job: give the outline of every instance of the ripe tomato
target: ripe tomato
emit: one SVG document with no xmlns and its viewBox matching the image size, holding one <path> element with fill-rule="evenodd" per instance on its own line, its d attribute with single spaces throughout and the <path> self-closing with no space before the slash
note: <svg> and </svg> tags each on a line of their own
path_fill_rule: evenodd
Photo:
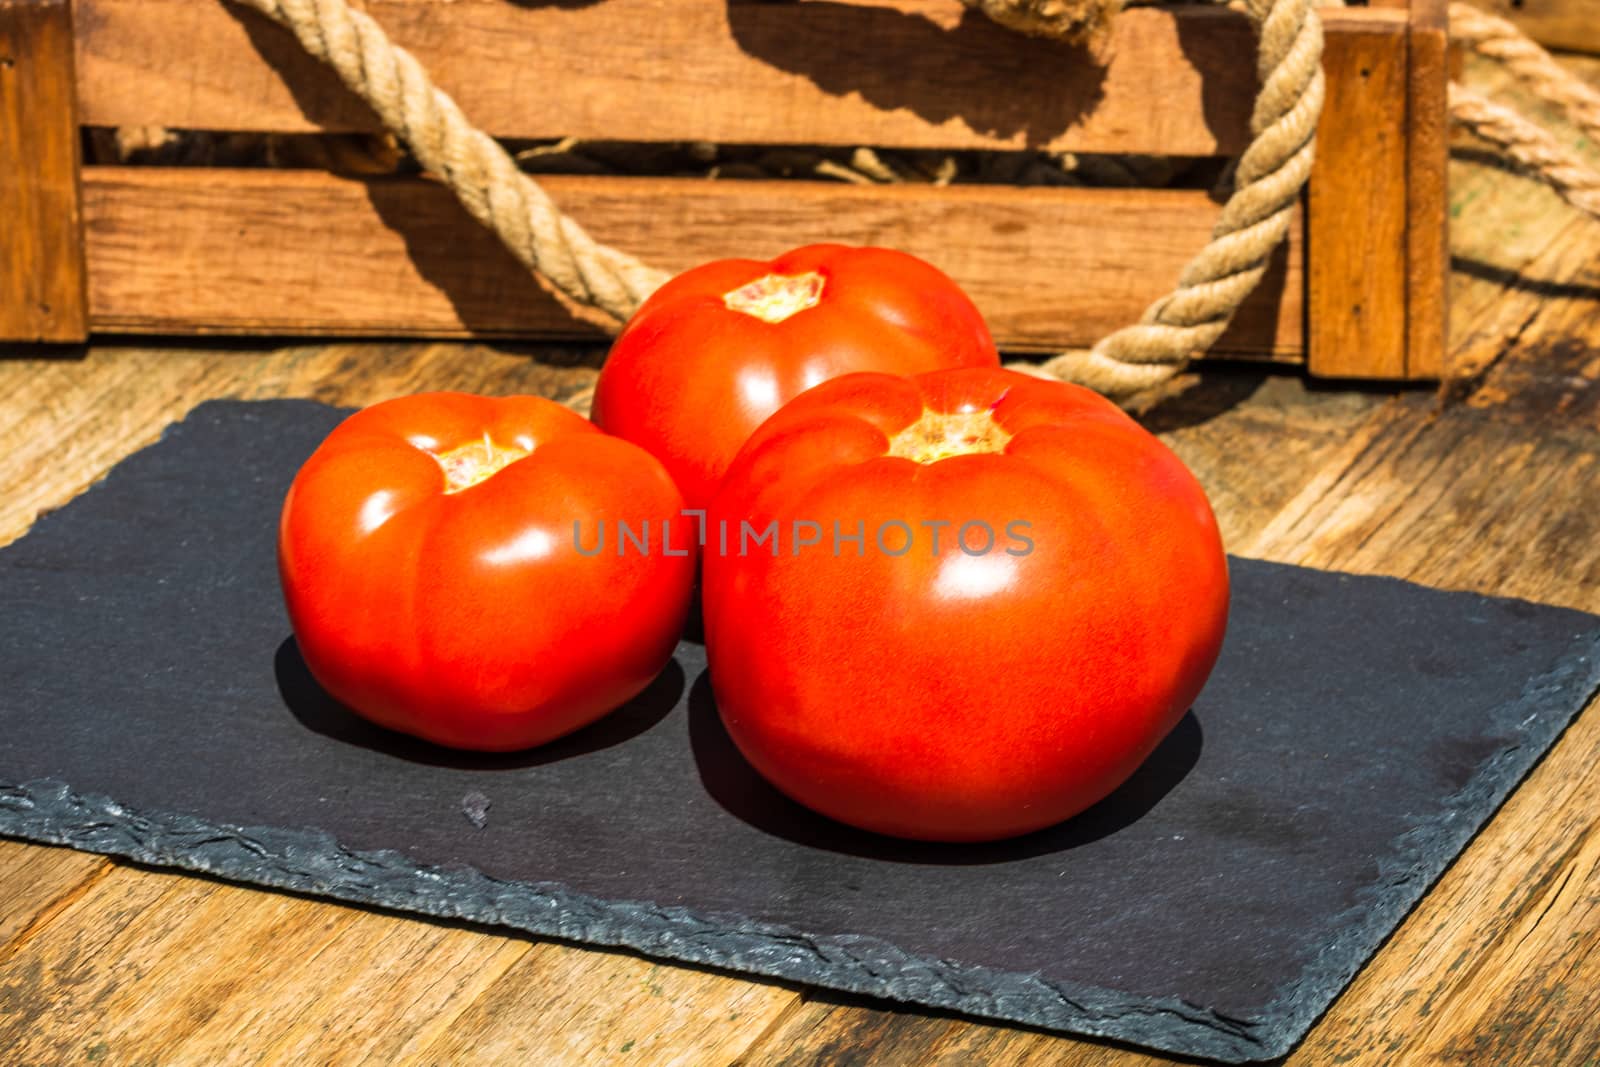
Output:
<svg viewBox="0 0 1600 1067">
<path fill-rule="evenodd" d="M 712 505 L 702 566 L 706 645 L 716 703 L 733 741 L 760 773 L 796 801 L 856 827 L 910 838 L 957 841 L 994 840 L 1050 826 L 1089 807 L 1126 779 L 1186 712 L 1213 666 L 1223 637 L 1228 603 L 1227 568 L 1218 530 L 1202 488 L 1174 454 L 1117 408 L 1088 390 L 1002 370 L 954 370 L 906 378 L 877 374 L 843 376 L 803 394 L 766 423 L 742 450 Z"/>
<path fill-rule="evenodd" d="M 307 667 L 330 694 L 373 722 L 448 746 L 489 751 L 515 750 L 546 742 L 583 726 L 637 695 L 668 663 L 685 619 L 694 566 L 692 521 L 681 519 L 682 498 L 660 463 L 638 447 L 602 434 L 586 420 L 555 403 L 536 397 L 489 398 L 457 393 L 429 393 L 379 403 L 352 416 L 335 429 L 300 470 L 284 503 L 279 538 L 280 573 L 290 620 Z M 654 536 L 653 551 L 621 551 L 618 523 Z M 675 554 L 661 552 L 660 539 L 671 521 Z"/>
<path fill-rule="evenodd" d="M 938 268 L 907 254 L 887 249 L 818 245 L 796 249 L 770 262 L 724 259 L 690 270 L 664 285 L 638 310 L 612 348 L 596 386 L 592 416 L 604 430 L 647 448 L 667 466 L 692 509 L 705 507 L 734 454 L 760 423 L 797 394 L 836 375 L 863 370 L 910 374 L 950 367 L 999 366 L 998 353 L 984 321 L 968 297 Z"/>
</svg>

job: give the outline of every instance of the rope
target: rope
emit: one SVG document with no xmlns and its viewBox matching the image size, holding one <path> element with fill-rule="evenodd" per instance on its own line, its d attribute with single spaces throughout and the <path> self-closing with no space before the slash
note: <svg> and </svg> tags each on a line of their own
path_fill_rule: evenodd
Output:
<svg viewBox="0 0 1600 1067">
<path fill-rule="evenodd" d="M 497 142 L 471 124 L 451 98 L 437 87 L 411 53 L 393 44 L 373 19 L 340 0 L 237 0 L 288 28 L 307 51 L 333 68 L 347 87 L 371 106 L 387 127 L 405 142 L 424 169 L 442 179 L 474 218 L 494 231 L 514 255 L 564 299 L 576 314 L 593 319 L 592 307 L 614 322 L 624 321 L 667 275 L 616 249 L 598 243 L 574 221 L 562 214 L 534 181 L 525 175 Z"/>
<path fill-rule="evenodd" d="M 1510 108 L 1492 101 L 1453 82 L 1449 88 L 1449 104 L 1451 116 L 1478 136 L 1499 148 L 1519 166 L 1545 180 L 1572 205 L 1600 219 L 1600 174 L 1548 132 Z"/>
<path fill-rule="evenodd" d="M 1496 147 L 1521 168 L 1550 184 L 1567 202 L 1600 220 L 1600 173 L 1541 126 L 1514 111 L 1454 82 L 1449 87 L 1449 109 L 1451 118 Z M 1500 62 L 1544 101 L 1556 105 L 1590 139 L 1600 143 L 1600 94 L 1555 61 L 1553 57 L 1509 22 L 1458 1 L 1449 6 L 1451 33 L 1482 55 Z"/>
<path fill-rule="evenodd" d="M 1562 66 L 1544 49 L 1509 22 L 1465 3 L 1456 2 L 1449 5 L 1450 33 L 1482 55 L 1500 62 L 1542 99 L 1561 108 L 1572 122 L 1596 142 L 1600 142 L 1600 93 Z"/>
<path fill-rule="evenodd" d="M 1030 35 L 1059 39 L 1076 45 L 1102 38 L 1108 32 L 1112 18 L 1123 7 L 1123 0 L 962 0 L 965 4 L 1004 26 Z"/>
<path fill-rule="evenodd" d="M 1316 128 L 1324 97 L 1321 24 L 1311 0 L 1251 0 L 1246 11 L 1261 31 L 1257 67 L 1261 87 L 1250 122 L 1254 139 L 1237 163 L 1234 189 L 1214 226 L 1211 239 L 1180 276 L 1176 289 L 1148 307 L 1139 323 L 1114 332 L 1087 351 L 1067 351 L 1037 366 L 1016 363 L 1010 366 L 1082 384 L 1110 396 L 1123 396 L 1157 385 L 1178 373 L 1192 357 L 1204 351 L 1225 331 L 1238 307 L 1259 282 L 1273 251 L 1287 234 L 1292 212 L 1313 165 Z"/>
</svg>

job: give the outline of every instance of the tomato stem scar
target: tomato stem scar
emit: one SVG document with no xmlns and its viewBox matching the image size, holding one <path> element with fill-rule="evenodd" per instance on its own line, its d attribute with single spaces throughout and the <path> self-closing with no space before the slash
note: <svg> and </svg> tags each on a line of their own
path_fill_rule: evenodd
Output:
<svg viewBox="0 0 1600 1067">
<path fill-rule="evenodd" d="M 926 408 L 919 418 L 890 438 L 888 455 L 927 464 L 955 456 L 1003 452 L 1012 436 L 995 420 L 991 408 L 971 411 L 939 412 Z"/>
<path fill-rule="evenodd" d="M 768 323 L 779 323 L 799 312 L 815 306 L 820 302 L 826 279 L 817 271 L 798 275 L 769 274 L 724 294 L 724 304 L 728 309 L 758 318 Z"/>
<path fill-rule="evenodd" d="M 475 441 L 441 453 L 429 452 L 439 465 L 445 477 L 447 494 L 457 493 L 483 482 L 508 465 L 529 455 L 529 451 L 512 446 L 496 445 L 486 430 L 481 441 Z"/>
</svg>

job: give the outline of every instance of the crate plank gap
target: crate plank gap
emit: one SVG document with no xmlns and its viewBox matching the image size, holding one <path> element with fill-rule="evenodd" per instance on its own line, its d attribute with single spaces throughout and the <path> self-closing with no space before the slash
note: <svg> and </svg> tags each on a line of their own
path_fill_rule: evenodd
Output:
<svg viewBox="0 0 1600 1067">
<path fill-rule="evenodd" d="M 586 335 L 433 180 L 408 177 L 361 179 L 303 170 L 82 165 L 80 126 L 149 126 L 216 131 L 319 133 L 376 130 L 376 118 L 276 25 L 218 0 L 0 0 L 0 218 L 0 341 L 82 342 L 90 332 L 447 337 L 570 337 Z M 1005 31 L 952 0 L 633 0 L 527 5 L 498 0 L 365 0 L 364 7 L 421 60 L 473 120 L 496 137 L 793 144 L 1202 156 L 1234 156 L 1246 145 L 1255 86 L 1252 31 L 1239 13 L 1194 5 L 1127 9 L 1094 53 Z M 938 263 L 970 290 L 1006 350 L 1034 353 L 1085 345 L 1138 317 L 1204 243 L 1220 205 L 1199 190 L 996 186 L 856 186 L 802 181 L 579 176 L 541 178 L 557 202 L 601 239 L 669 270 L 726 255 L 764 256 L 819 239 L 898 246 Z M 1394 5 L 1325 9 L 1328 91 L 1315 170 L 1286 247 L 1212 355 L 1297 363 L 1319 376 L 1425 380 L 1443 375 L 1446 272 L 1447 47 L 1444 0 L 1384 0 Z"/>
</svg>

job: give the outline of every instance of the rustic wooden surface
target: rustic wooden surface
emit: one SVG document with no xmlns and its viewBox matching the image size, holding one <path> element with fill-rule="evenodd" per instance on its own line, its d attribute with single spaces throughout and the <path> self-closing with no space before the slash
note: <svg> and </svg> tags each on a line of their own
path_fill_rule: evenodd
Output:
<svg viewBox="0 0 1600 1067">
<path fill-rule="evenodd" d="M 49 342 L 80 342 L 88 336 L 84 257 L 78 196 L 79 138 L 73 68 L 74 42 L 70 0 L 0 0 L 0 167 L 0 226 L 6 231 L 0 242 L 0 338 Z"/>
<path fill-rule="evenodd" d="M 87 167 L 84 188 L 92 322 L 97 332 L 192 332 L 197 321 L 222 332 L 288 335 L 571 336 L 575 322 L 488 231 L 476 225 L 442 185 L 417 178 L 353 179 L 310 170 L 231 170 L 222 182 L 208 168 Z M 927 258 L 953 276 L 973 296 L 1002 346 L 1019 351 L 1086 345 L 1136 320 L 1148 304 L 1166 294 L 1209 234 L 1220 208 L 1204 191 L 907 184 L 865 187 L 841 183 L 551 175 L 540 180 L 549 193 L 598 238 L 670 271 L 729 256 L 774 257 L 794 246 L 797 233 L 845 243 L 890 245 Z M 1265 277 L 1214 349 L 1217 355 L 1288 360 L 1304 352 L 1304 229 L 1297 218 Z M 1397 302 L 1404 297 L 1403 277 L 1390 265 L 1376 274 Z"/>
<path fill-rule="evenodd" d="M 58 849 L 0 841 L 0 1046 L 8 1063 L 209 1064 L 220 1062 L 926 1064 L 1148 1065 L 1173 1062 L 1142 1053 L 447 923 L 427 922 L 156 871 Z M 1443 390 L 1341 389 L 1262 369 L 1217 367 L 1183 379 L 1143 415 L 1209 485 L 1230 547 L 1238 553 L 1600 610 L 1600 225 L 1462 146 L 1452 164 L 1453 242 L 1451 357 L 1464 376 Z M 1588 1064 L 1600 1055 L 1600 703 L 1588 709 L 1311 1032 L 1290 1063 Z M 511 350 L 443 343 L 228 348 L 99 346 L 71 357 L 18 356 L 0 363 L 0 543 L 21 535 L 39 511 L 62 504 L 204 397 L 307 396 L 354 404 L 428 387 L 537 392 L 572 401 L 593 381 L 594 350 Z"/>
</svg>

